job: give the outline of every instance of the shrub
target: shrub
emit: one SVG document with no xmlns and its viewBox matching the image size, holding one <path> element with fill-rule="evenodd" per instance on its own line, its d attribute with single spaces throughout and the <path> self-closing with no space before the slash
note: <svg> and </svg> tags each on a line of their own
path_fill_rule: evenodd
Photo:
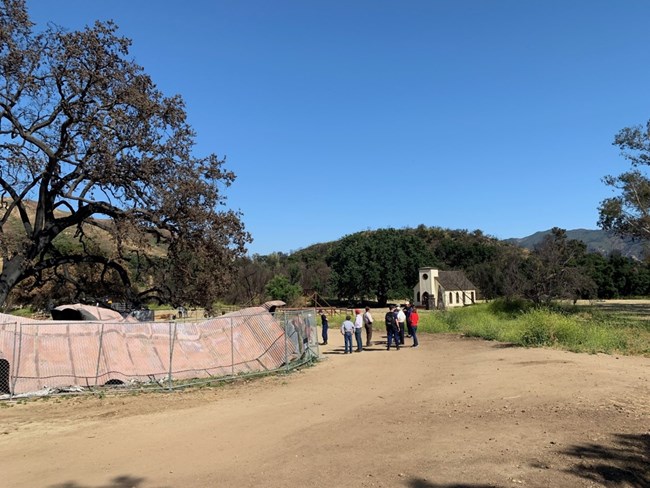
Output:
<svg viewBox="0 0 650 488">
<path fill-rule="evenodd" d="M 513 298 L 509 299 L 498 299 L 489 303 L 489 310 L 494 314 L 501 314 L 511 316 L 517 316 L 534 308 L 534 304 L 530 301 L 522 298 Z"/>
<path fill-rule="evenodd" d="M 534 318 L 528 318 L 525 322 L 523 332 L 521 338 L 521 343 L 526 346 L 536 346 L 549 345 L 552 341 L 553 335 L 548 324 Z"/>
<path fill-rule="evenodd" d="M 266 284 L 266 293 L 274 300 L 281 300 L 290 305 L 295 304 L 302 292 L 300 285 L 290 283 L 289 278 L 283 275 L 276 275 Z"/>
</svg>

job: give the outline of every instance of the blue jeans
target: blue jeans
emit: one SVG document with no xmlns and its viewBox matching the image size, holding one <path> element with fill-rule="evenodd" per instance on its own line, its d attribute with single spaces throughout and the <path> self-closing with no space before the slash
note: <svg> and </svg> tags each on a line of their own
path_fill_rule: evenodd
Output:
<svg viewBox="0 0 650 488">
<path fill-rule="evenodd" d="M 413 327 L 410 323 L 410 321 L 407 321 L 407 331 L 408 335 L 413 335 Z"/>
<path fill-rule="evenodd" d="M 413 340 L 413 346 L 418 346 L 419 344 L 417 337 L 417 326 L 411 326 L 412 331 L 411 333 Z"/>
<path fill-rule="evenodd" d="M 394 339 L 396 348 L 399 349 L 400 341 L 399 336 L 399 332 L 396 328 L 392 328 L 387 330 L 387 349 L 390 349 L 392 340 Z"/>
<path fill-rule="evenodd" d="M 328 342 L 328 324 L 326 323 L 322 325 L 322 334 L 323 342 L 326 343 Z"/>
<path fill-rule="evenodd" d="M 399 322 L 399 330 L 400 328 L 398 335 L 399 333 L 400 344 L 404 344 L 405 334 L 405 322 Z"/>
<path fill-rule="evenodd" d="M 352 353 L 352 333 L 350 332 L 345 332 L 344 335 L 344 339 L 345 343 L 344 345 L 345 349 L 345 353 Z"/>
<path fill-rule="evenodd" d="M 362 349 L 362 328 L 355 328 L 354 330 L 356 342 L 357 344 L 357 350 L 361 351 Z"/>
</svg>

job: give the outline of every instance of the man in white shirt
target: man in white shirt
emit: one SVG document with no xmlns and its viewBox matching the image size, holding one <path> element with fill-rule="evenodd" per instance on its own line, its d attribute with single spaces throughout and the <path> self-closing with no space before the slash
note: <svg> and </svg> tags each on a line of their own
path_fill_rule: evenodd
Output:
<svg viewBox="0 0 650 488">
<path fill-rule="evenodd" d="M 399 334 L 400 345 L 404 345 L 405 333 L 405 328 L 406 316 L 403 310 L 398 306 L 397 309 L 397 319 L 399 326 L 400 329 Z"/>
<path fill-rule="evenodd" d="M 356 352 L 362 352 L 362 339 L 363 319 L 363 315 L 359 309 L 355 309 L 355 314 L 354 331 L 357 347 Z"/>
<path fill-rule="evenodd" d="M 365 327 L 366 333 L 366 347 L 370 347 L 372 344 L 371 340 L 373 331 L 373 318 L 370 312 L 370 308 L 366 306 L 363 316 L 363 322 Z"/>
</svg>

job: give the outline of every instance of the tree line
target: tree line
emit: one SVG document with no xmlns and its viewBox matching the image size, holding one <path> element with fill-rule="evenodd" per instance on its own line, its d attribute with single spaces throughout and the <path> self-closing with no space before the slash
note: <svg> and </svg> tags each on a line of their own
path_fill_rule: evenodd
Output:
<svg viewBox="0 0 650 488">
<path fill-rule="evenodd" d="M 313 246 L 291 254 L 275 253 L 265 256 L 257 255 L 240 259 L 236 283 L 227 296 L 229 300 L 242 303 L 254 303 L 270 297 L 297 304 L 301 297 L 315 294 L 351 303 L 374 302 L 383 307 L 392 298 L 409 298 L 417 281 L 419 267 L 430 266 L 445 270 L 462 270 L 477 287 L 483 298 L 525 298 L 541 304 L 556 299 L 600 299 L 649 295 L 650 291 L 650 263 L 623 256 L 618 251 L 607 255 L 589 251 L 583 242 L 567 238 L 564 229 L 555 228 L 533 249 L 524 249 L 476 231 L 452 230 L 421 225 L 416 228 L 365 231 L 346 236 L 337 241 Z"/>
</svg>

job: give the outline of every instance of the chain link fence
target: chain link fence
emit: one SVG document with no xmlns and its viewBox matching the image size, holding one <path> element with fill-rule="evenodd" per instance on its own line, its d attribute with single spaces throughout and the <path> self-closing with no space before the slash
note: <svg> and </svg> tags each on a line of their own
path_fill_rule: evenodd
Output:
<svg viewBox="0 0 650 488">
<path fill-rule="evenodd" d="M 141 389 L 171 390 L 209 382 L 291 369 L 319 358 L 315 310 L 279 311 L 272 314 L 255 307 L 199 322 L 182 321 L 129 323 L 42 321 L 18 321 L 0 323 L 0 398 L 7 399 L 24 396 L 41 396 L 65 392 L 94 392 L 109 387 L 126 390 Z"/>
</svg>

